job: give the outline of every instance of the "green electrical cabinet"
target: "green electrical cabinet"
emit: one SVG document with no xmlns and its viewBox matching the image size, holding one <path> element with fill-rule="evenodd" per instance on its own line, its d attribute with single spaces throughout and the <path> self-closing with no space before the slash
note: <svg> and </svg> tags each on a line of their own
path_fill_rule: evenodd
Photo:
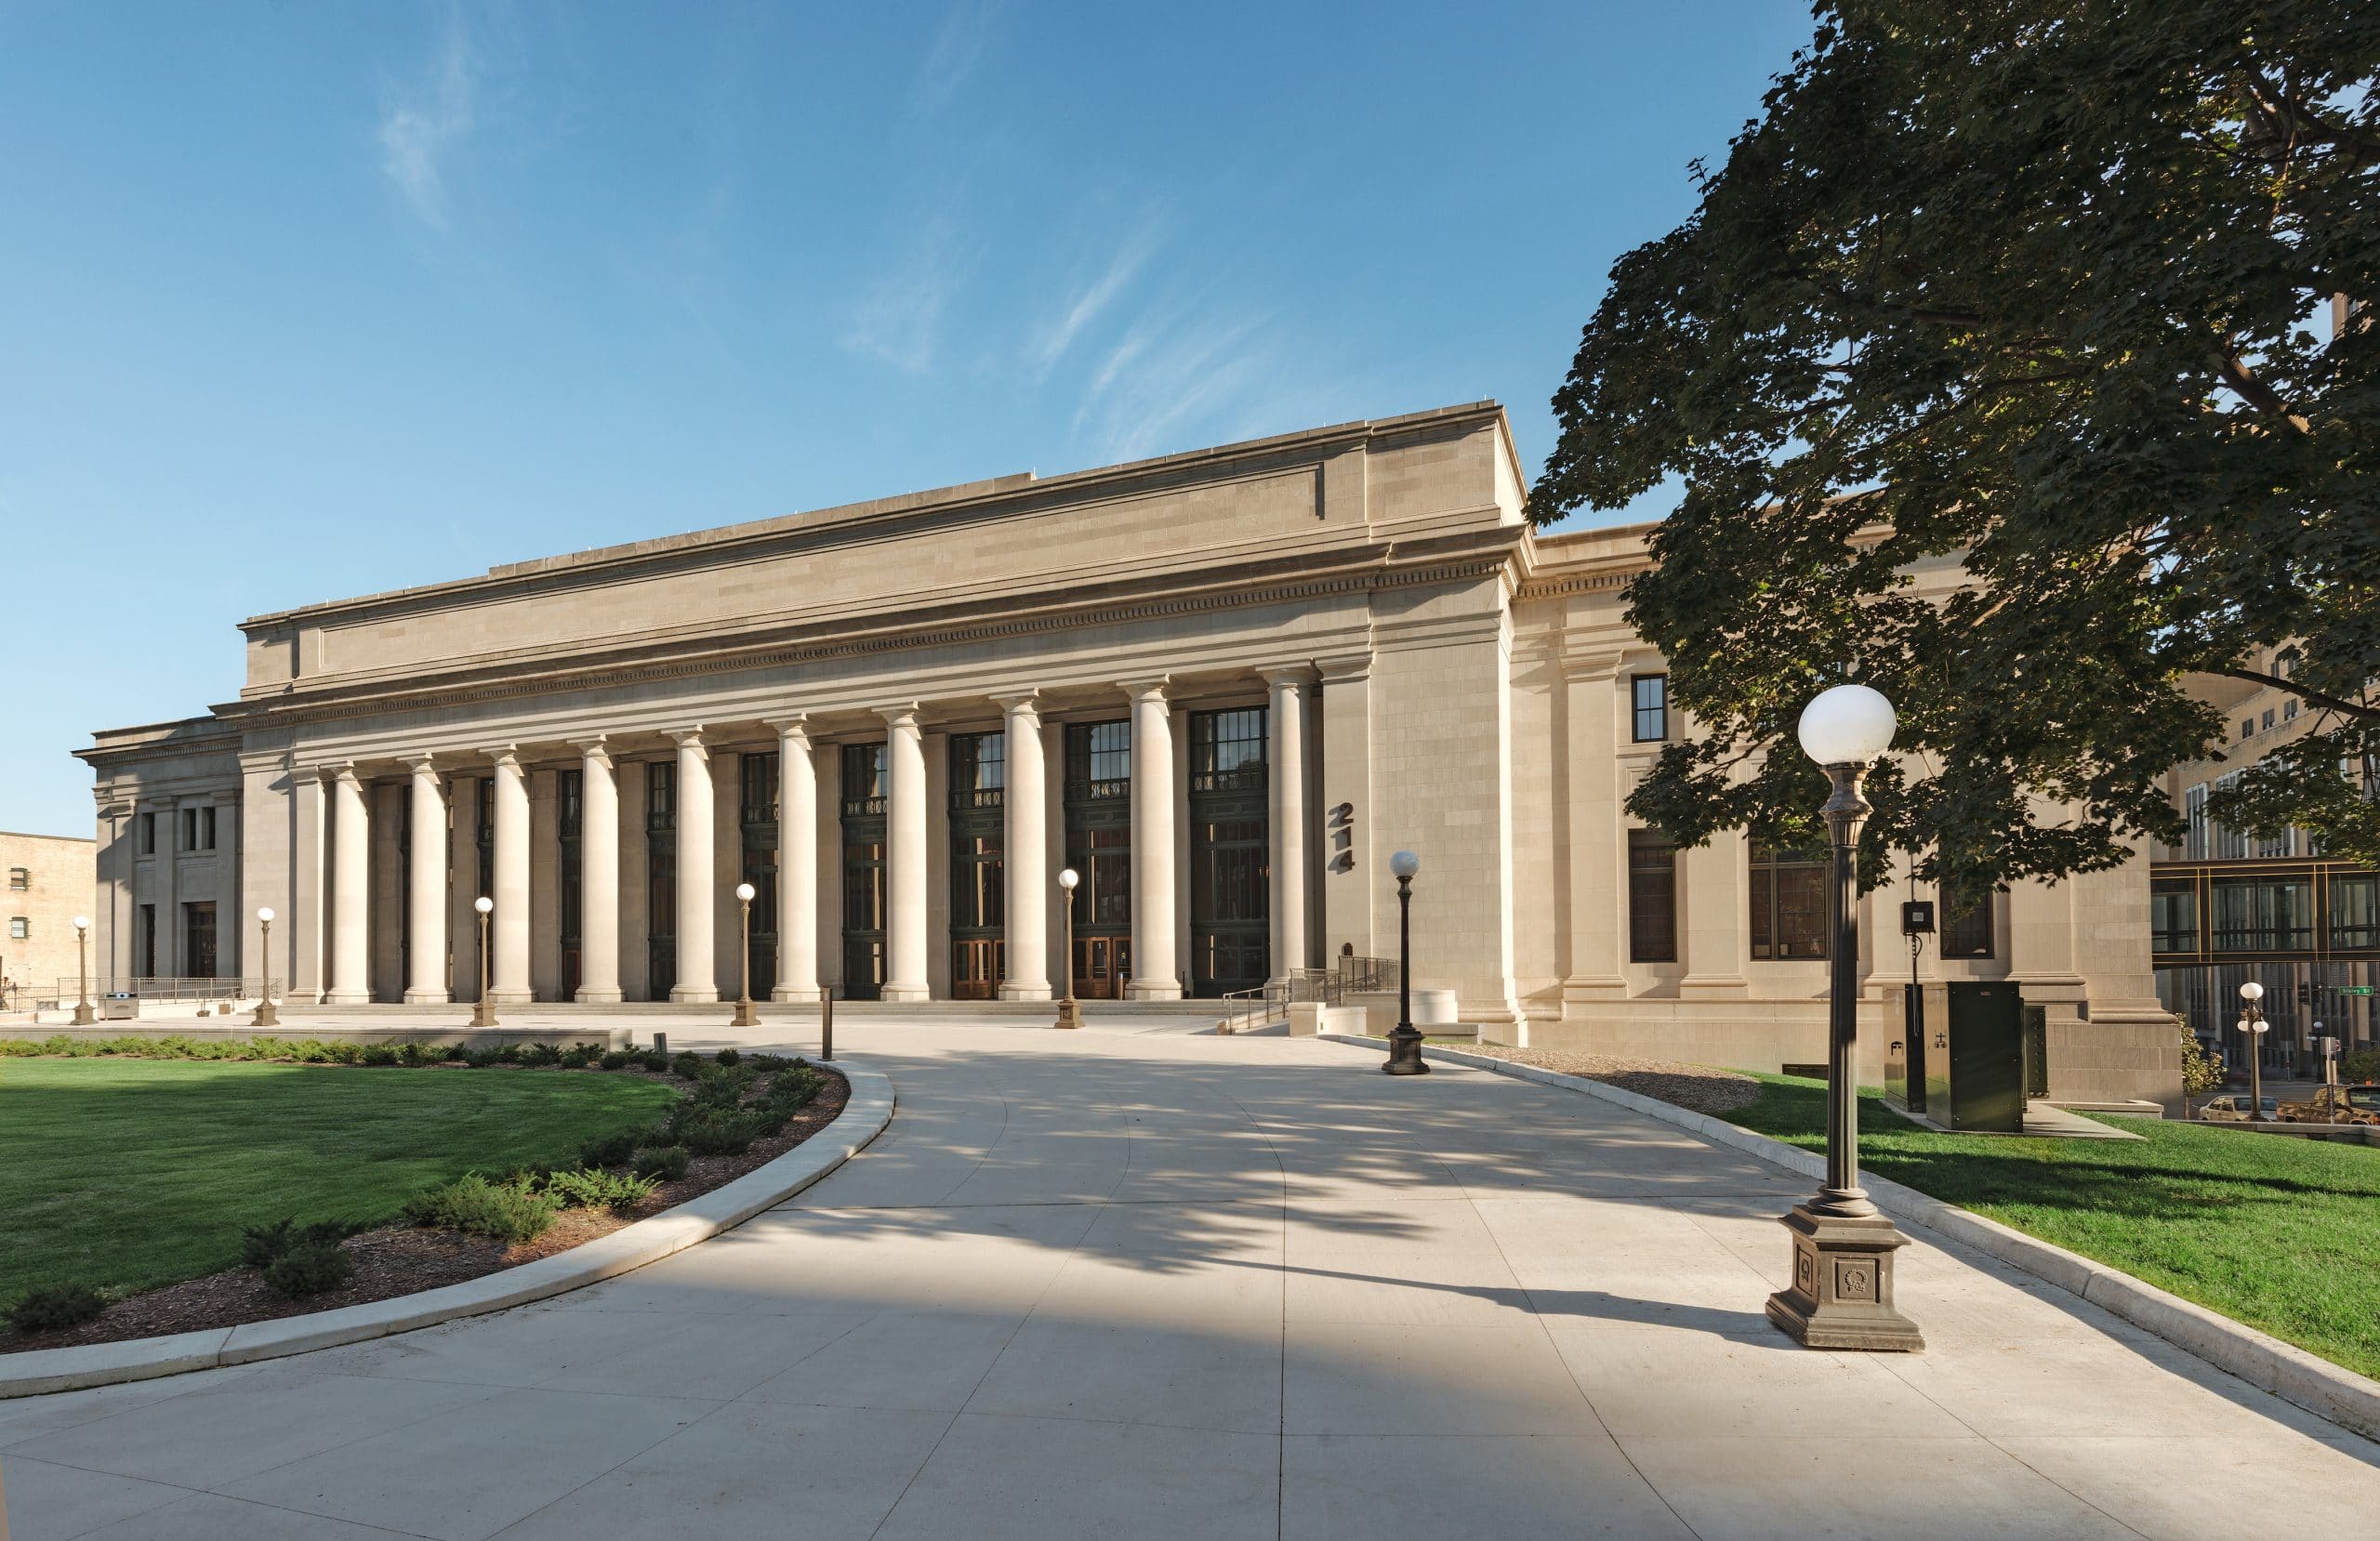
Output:
<svg viewBox="0 0 2380 1541">
<path fill-rule="evenodd" d="M 1948 1127 L 1964 1130 L 2021 1132 L 2029 1077 L 2025 1013 L 2017 985 L 2005 981 L 1958 981 L 1923 985 L 1923 1031 L 1914 1036 L 1910 1056 L 1909 1106 Z"/>
</svg>

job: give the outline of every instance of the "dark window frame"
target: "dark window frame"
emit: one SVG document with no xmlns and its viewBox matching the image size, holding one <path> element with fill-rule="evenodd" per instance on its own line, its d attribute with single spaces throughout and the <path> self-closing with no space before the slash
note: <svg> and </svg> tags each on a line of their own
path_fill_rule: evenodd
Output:
<svg viewBox="0 0 2380 1541">
<path fill-rule="evenodd" d="M 1955 902 L 1949 894 L 1937 895 L 1939 956 L 1944 960 L 1990 961 L 1996 957 L 1996 908 L 1994 892 L 1987 891 L 1975 902 Z"/>
<path fill-rule="evenodd" d="M 1827 920 L 1826 887 L 1831 853 L 1824 846 L 1790 850 L 1753 839 L 1748 852 L 1751 884 L 1750 956 L 1756 961 L 1819 961 L 1830 956 L 1831 940 Z"/>
<path fill-rule="evenodd" d="M 1628 832 L 1628 877 L 1630 962 L 1638 963 L 1674 963 L 1679 961 L 1677 912 L 1676 846 L 1658 830 L 1631 828 Z"/>
<path fill-rule="evenodd" d="M 1633 675 L 1630 676 L 1632 708 L 1632 743 L 1665 743 L 1669 732 L 1669 710 L 1666 672 Z"/>
</svg>

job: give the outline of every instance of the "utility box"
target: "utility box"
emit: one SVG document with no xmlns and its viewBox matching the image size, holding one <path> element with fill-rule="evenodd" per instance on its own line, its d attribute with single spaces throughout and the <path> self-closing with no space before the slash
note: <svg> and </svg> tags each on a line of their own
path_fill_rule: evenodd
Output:
<svg viewBox="0 0 2380 1541">
<path fill-rule="evenodd" d="M 99 1019 L 107 1021 L 134 1020 L 140 1016 L 140 1000 L 136 994 L 126 992 L 108 993 L 100 998 Z"/>
<path fill-rule="evenodd" d="M 1958 981 L 1923 985 L 1923 1031 L 1915 1035 L 1924 1071 L 1910 1081 L 1912 1100 L 1922 1083 L 1924 1101 L 1908 1104 L 1940 1125 L 1956 1129 L 2016 1133 L 2022 1131 L 2029 1073 L 2025 1014 L 2017 985 L 2004 981 Z"/>
</svg>

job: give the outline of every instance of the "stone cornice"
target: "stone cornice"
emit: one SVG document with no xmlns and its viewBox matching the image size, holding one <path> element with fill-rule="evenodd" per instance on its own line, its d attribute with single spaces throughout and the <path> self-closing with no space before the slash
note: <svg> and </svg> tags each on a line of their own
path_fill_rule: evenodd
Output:
<svg viewBox="0 0 2380 1541">
<path fill-rule="evenodd" d="M 825 624 L 791 628 L 793 635 L 699 648 L 632 649 L 615 656 L 579 654 L 540 669 L 515 662 L 475 665 L 412 684 L 376 682 L 329 687 L 320 691 L 253 697 L 216 708 L 226 724 L 249 729 L 326 722 L 400 710 L 436 710 L 570 691 L 606 688 L 941 646 L 981 644 L 1038 634 L 1283 602 L 1465 580 L 1510 578 L 1521 533 L 1508 526 L 1331 553 L 1332 565 L 1321 571 L 1235 577 L 1242 563 L 1167 594 L 1127 599 L 1102 595 L 1070 602 L 1063 594 L 1020 612 L 984 604 L 954 607 L 861 632 Z"/>
</svg>

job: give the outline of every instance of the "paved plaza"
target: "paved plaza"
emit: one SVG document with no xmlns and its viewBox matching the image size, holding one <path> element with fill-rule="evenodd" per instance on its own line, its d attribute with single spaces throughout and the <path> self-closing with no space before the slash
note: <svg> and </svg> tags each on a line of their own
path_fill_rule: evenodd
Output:
<svg viewBox="0 0 2380 1541">
<path fill-rule="evenodd" d="M 259 1365 L 0 1404 L 0 1460 L 15 1541 L 277 1538 L 937 1537 L 2149 1536 L 2370 1534 L 2380 1510 L 2380 1450 L 2056 1290 L 1980 1258 L 1917 1242 L 1901 1255 L 1901 1301 L 1929 1338 L 1921 1357 L 1803 1351 L 1762 1316 L 1788 1256 L 1778 1216 L 1806 1181 L 1594 1099 L 1471 1070 L 1383 1077 L 1372 1054 L 1309 1040 L 1206 1037 L 1146 1021 L 1110 1021 L 1082 1032 L 851 1018 L 838 1047 L 894 1080 L 900 1109 L 882 1139 L 794 1202 L 665 1262 L 539 1306 Z"/>
</svg>

